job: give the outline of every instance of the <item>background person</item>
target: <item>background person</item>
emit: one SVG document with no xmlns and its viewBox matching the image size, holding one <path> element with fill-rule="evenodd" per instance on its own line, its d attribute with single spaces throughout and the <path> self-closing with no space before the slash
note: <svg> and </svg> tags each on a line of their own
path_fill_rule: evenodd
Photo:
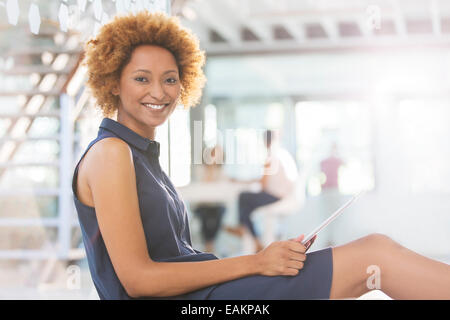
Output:
<svg viewBox="0 0 450 320">
<path fill-rule="evenodd" d="M 320 205 L 321 211 L 321 219 L 325 220 L 336 210 L 343 204 L 342 200 L 342 196 L 339 190 L 339 170 L 345 163 L 339 156 L 337 143 L 334 141 L 331 147 L 329 156 L 322 160 L 320 164 L 320 168 L 325 178 L 322 184 L 321 199 Z M 322 234 L 319 240 L 320 242 L 324 243 L 324 246 L 331 246 L 335 244 L 335 234 L 336 224 L 330 224 Z"/>
<path fill-rule="evenodd" d="M 253 223 L 251 219 L 251 214 L 258 208 L 275 202 L 280 200 L 288 195 L 293 191 L 298 174 L 295 162 L 290 153 L 279 145 L 279 139 L 274 130 L 266 130 L 264 136 L 265 146 L 267 150 L 267 156 L 262 177 L 258 180 L 261 186 L 261 191 L 257 192 L 242 192 L 239 196 L 238 202 L 239 218 L 239 226 L 235 227 L 227 226 L 225 230 L 238 236 L 243 236 L 245 231 L 249 231 L 253 239 L 255 246 L 257 252 L 263 249 L 263 245 L 260 240 Z"/>
<path fill-rule="evenodd" d="M 193 212 L 201 219 L 201 229 L 202 239 L 205 245 L 205 252 L 215 252 L 214 242 L 220 229 L 223 217 L 227 207 L 221 202 L 205 202 L 203 203 L 197 203 L 193 205 Z M 223 149 L 217 145 L 207 150 L 207 153 L 211 155 L 211 161 L 207 163 L 205 162 L 200 166 L 198 166 L 199 169 L 196 173 L 200 181 L 206 183 L 212 183 L 222 181 L 227 179 L 223 170 Z"/>
</svg>

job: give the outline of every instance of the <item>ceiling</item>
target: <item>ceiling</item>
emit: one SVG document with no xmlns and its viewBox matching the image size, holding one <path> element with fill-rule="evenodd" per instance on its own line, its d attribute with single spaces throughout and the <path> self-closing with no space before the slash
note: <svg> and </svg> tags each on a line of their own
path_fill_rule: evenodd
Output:
<svg viewBox="0 0 450 320">
<path fill-rule="evenodd" d="M 172 3 L 172 14 L 181 17 L 183 23 L 198 35 L 201 45 L 210 56 L 262 53 L 290 52 L 366 48 L 380 48 L 404 46 L 448 46 L 450 42 L 450 1 L 442 0 L 346 0 L 334 1 L 312 0 L 175 0 Z"/>
<path fill-rule="evenodd" d="M 450 1 L 446 0 L 341 0 L 337 1 L 321 0 L 170 0 L 172 14 L 180 17 L 183 24 L 192 29 L 200 39 L 200 44 L 210 56 L 275 53 L 280 52 L 327 51 L 419 46 L 448 47 L 450 43 Z M 166 0 L 77 0 L 55 1 L 31 0 L 0 0 L 0 28 L 3 32 L 12 27 L 6 15 L 8 3 L 17 2 L 20 8 L 19 23 L 27 28 L 31 5 L 38 4 L 42 22 L 52 21 L 58 26 L 61 6 L 65 4 L 69 10 L 68 24 L 85 35 L 84 40 L 117 12 L 119 3 L 128 3 L 127 7 L 153 7 L 157 4 L 164 4 Z M 0 34 L 0 42 L 4 45 L 12 45 Z M 85 3 L 83 10 L 79 9 L 81 3 Z"/>
</svg>

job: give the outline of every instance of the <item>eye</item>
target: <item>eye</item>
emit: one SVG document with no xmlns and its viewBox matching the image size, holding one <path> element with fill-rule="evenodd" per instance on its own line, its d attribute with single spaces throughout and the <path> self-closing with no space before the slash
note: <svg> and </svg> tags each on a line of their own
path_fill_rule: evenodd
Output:
<svg viewBox="0 0 450 320">
<path fill-rule="evenodd" d="M 138 77 L 134 79 L 137 80 L 139 82 L 144 82 L 139 80 L 140 79 L 145 79 L 146 81 L 146 78 L 144 77 Z"/>
<path fill-rule="evenodd" d="M 167 81 L 171 84 L 173 84 L 177 83 L 178 80 L 175 78 L 170 78 L 165 81 Z"/>
</svg>

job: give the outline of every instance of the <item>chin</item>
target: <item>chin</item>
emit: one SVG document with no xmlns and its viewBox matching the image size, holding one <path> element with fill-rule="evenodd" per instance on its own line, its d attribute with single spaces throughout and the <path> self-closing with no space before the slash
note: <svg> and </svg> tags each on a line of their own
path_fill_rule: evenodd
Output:
<svg viewBox="0 0 450 320">
<path fill-rule="evenodd" d="M 149 127 L 153 127 L 155 128 L 163 125 L 167 120 L 167 117 L 166 119 L 158 121 L 150 121 L 146 122 Z"/>
</svg>

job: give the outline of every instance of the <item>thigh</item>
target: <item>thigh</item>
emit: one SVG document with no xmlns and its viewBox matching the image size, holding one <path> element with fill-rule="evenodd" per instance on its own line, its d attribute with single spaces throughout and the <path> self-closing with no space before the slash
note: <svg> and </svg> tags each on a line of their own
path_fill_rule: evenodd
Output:
<svg viewBox="0 0 450 320">
<path fill-rule="evenodd" d="M 282 299 L 286 300 L 305 299 L 329 299 L 333 269 L 332 248 L 327 248 L 313 252 L 308 253 L 303 269 L 295 276 L 254 276 L 246 277 L 223 283 L 215 287 L 211 292 L 207 299 L 220 300 L 228 299 L 243 300 L 255 299 L 262 300 L 278 300 Z"/>
<path fill-rule="evenodd" d="M 247 207 L 255 208 L 275 202 L 279 200 L 279 198 L 273 196 L 265 192 L 252 193 L 250 192 L 245 192 L 240 195 L 240 199 L 239 199 L 241 204 Z"/>
</svg>

